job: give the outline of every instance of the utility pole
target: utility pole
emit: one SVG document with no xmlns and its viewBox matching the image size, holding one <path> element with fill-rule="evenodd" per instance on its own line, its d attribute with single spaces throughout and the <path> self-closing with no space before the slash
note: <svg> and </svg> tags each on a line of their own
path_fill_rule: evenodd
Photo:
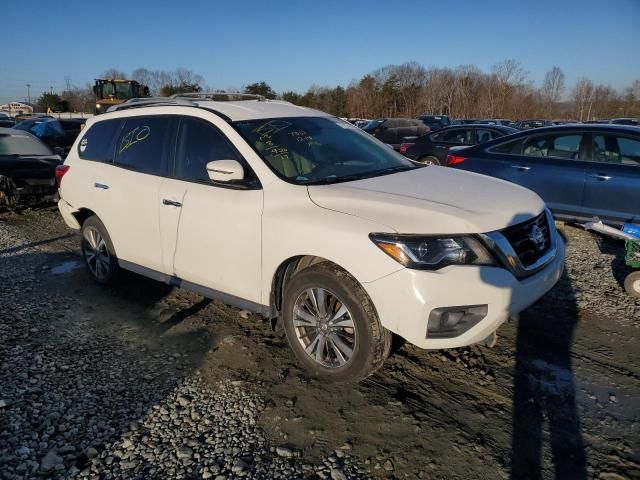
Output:
<svg viewBox="0 0 640 480">
<path fill-rule="evenodd" d="M 28 104 L 31 104 L 30 90 L 31 84 L 26 84 L 26 85 L 28 92 Z"/>
</svg>

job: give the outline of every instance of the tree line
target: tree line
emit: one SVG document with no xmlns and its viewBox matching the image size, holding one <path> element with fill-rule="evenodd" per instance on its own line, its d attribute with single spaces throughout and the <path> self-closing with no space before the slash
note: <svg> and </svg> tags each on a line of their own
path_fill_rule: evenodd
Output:
<svg viewBox="0 0 640 480">
<path fill-rule="evenodd" d="M 461 65 L 455 68 L 425 67 L 416 62 L 410 62 L 382 67 L 345 86 L 327 87 L 312 86 L 305 92 L 286 91 L 278 94 L 264 81 L 252 83 L 238 90 L 247 93 L 261 94 L 267 98 L 278 98 L 300 105 L 319 109 L 343 117 L 370 118 L 399 117 L 415 117 L 423 113 L 449 115 L 455 118 L 536 118 L 586 120 L 617 117 L 640 117 L 640 80 L 636 80 L 628 87 L 618 90 L 604 84 L 597 84 L 585 77 L 579 78 L 571 88 L 567 89 L 565 75 L 560 67 L 554 66 L 546 73 L 540 86 L 536 86 L 518 61 L 511 59 L 494 64 L 488 72 L 484 72 L 474 65 Z M 112 68 L 103 73 L 102 78 L 130 78 L 148 86 L 152 96 L 164 96 L 191 91 L 210 91 L 202 76 L 187 69 L 180 68 L 172 72 L 137 68 L 129 74 Z M 83 88 L 74 88 L 57 95 L 45 94 L 39 99 L 38 108 L 52 106 L 73 111 L 93 111 L 95 100 L 90 84 Z"/>
</svg>

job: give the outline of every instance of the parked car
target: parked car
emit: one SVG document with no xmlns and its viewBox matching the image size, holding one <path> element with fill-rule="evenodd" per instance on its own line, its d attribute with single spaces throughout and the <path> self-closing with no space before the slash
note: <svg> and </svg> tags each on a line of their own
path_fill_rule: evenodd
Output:
<svg viewBox="0 0 640 480">
<path fill-rule="evenodd" d="M 81 232 L 81 248 L 88 273 L 99 283 L 114 283 L 120 269 L 127 269 L 276 319 L 299 363 L 313 375 L 340 382 L 362 379 L 380 367 L 390 351 L 393 333 L 422 348 L 448 348 L 495 340 L 495 329 L 511 315 L 531 305 L 555 284 L 563 271 L 564 245 L 542 200 L 533 192 L 505 182 L 452 169 L 417 165 L 361 130 L 323 112 L 275 101 L 225 102 L 182 98 L 120 104 L 113 112 L 91 118 L 59 171 L 59 209 L 68 226 Z"/>
<path fill-rule="evenodd" d="M 362 128 L 365 132 L 369 133 L 384 143 L 392 146 L 395 150 L 399 150 L 401 145 L 407 137 L 414 138 L 421 136 L 429 132 L 429 128 L 423 124 L 420 120 L 405 118 L 387 118 L 389 119 L 376 120 L 371 122 Z"/>
<path fill-rule="evenodd" d="M 45 121 L 38 124 L 31 128 L 31 132 L 52 148 L 55 152 L 59 153 L 65 157 L 72 145 L 86 123 L 86 119 L 45 119 Z"/>
<path fill-rule="evenodd" d="M 550 120 L 521 120 L 514 123 L 511 127 L 521 130 L 525 130 L 535 128 L 539 128 L 547 126 L 553 126 L 553 122 Z"/>
<path fill-rule="evenodd" d="M 6 206 L 14 206 L 25 201 L 29 203 L 52 198 L 56 194 L 55 175 L 55 168 L 62 163 L 60 156 L 54 154 L 48 146 L 29 133 L 19 130 L 7 128 L 0 128 L 0 204 Z"/>
<path fill-rule="evenodd" d="M 523 132 L 455 153 L 448 158 L 447 164 L 455 168 L 485 174 L 513 182 L 528 188 L 539 194 L 558 218 L 574 221 L 590 220 L 595 216 L 611 223 L 640 223 L 640 128 L 602 124 L 577 124 L 544 128 Z"/>
<path fill-rule="evenodd" d="M 499 125 L 503 126 L 512 127 L 514 123 L 512 120 L 504 119 L 484 119 L 480 120 L 477 120 L 472 123 L 480 124 Z"/>
<path fill-rule="evenodd" d="M 54 152 L 64 156 L 67 154 L 78 135 L 86 123 L 86 119 L 78 119 L 34 118 L 32 119 L 24 120 L 16 125 L 14 128 L 30 132 L 52 148 Z"/>
<path fill-rule="evenodd" d="M 519 132 L 515 129 L 496 125 L 466 125 L 447 127 L 419 138 L 413 142 L 403 143 L 400 148 L 400 153 L 411 159 L 422 163 L 438 165 L 445 165 L 448 153 L 452 147 L 467 147 Z"/>
<path fill-rule="evenodd" d="M 14 126 L 16 121 L 7 114 L 3 112 L 0 112 L 0 128 L 10 128 Z"/>
<path fill-rule="evenodd" d="M 443 128 L 447 126 L 451 125 L 452 121 L 447 115 L 422 115 L 416 118 L 420 120 L 426 125 L 433 131 Z"/>
<path fill-rule="evenodd" d="M 615 118 L 611 120 L 610 121 L 611 124 L 624 125 L 634 126 L 638 126 L 640 125 L 640 121 L 636 118 Z"/>
<path fill-rule="evenodd" d="M 12 128 L 25 131 L 32 133 L 32 129 L 39 124 L 47 120 L 50 117 L 39 117 L 35 116 L 30 118 L 22 120 L 16 123 Z"/>
<path fill-rule="evenodd" d="M 476 123 L 478 121 L 475 119 L 456 119 L 451 122 L 451 125 L 463 125 Z"/>
</svg>

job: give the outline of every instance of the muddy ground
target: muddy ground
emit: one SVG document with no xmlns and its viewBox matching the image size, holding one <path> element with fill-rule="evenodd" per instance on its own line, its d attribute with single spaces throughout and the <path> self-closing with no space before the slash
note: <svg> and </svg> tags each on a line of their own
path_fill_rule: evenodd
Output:
<svg viewBox="0 0 640 480">
<path fill-rule="evenodd" d="M 64 317 L 98 326 L 121 340 L 136 363 L 150 362 L 149 352 L 178 352 L 185 375 L 197 375 L 213 386 L 221 380 L 241 380 L 263 399 L 266 406 L 257 419 L 271 445 L 289 444 L 312 462 L 344 446 L 371 476 L 381 478 L 497 479 L 502 478 L 640 478 L 640 348 L 640 302 L 628 298 L 620 283 L 625 274 L 621 244 L 599 240 L 575 226 L 559 225 L 568 240 L 567 272 L 553 291 L 515 320 L 501 327 L 495 349 L 477 346 L 444 351 L 423 351 L 408 345 L 400 346 L 379 372 L 359 385 L 328 385 L 307 377 L 297 367 L 283 337 L 273 332 L 269 323 L 258 316 L 131 274 L 117 287 L 105 288 L 92 283 L 80 264 L 78 237 L 71 235 L 53 207 L 0 215 L 0 222 L 27 239 L 0 252 L 18 253 L 28 246 L 29 255 L 39 255 L 36 268 L 40 295 L 65 301 L 65 315 L 52 318 L 52 324 L 64 329 Z"/>
</svg>

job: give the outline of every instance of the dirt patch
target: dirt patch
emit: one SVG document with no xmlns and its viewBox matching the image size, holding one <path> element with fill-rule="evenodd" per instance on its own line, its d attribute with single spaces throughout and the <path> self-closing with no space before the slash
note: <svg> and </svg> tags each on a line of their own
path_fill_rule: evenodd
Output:
<svg viewBox="0 0 640 480">
<path fill-rule="evenodd" d="M 83 269 L 67 268 L 78 258 L 76 237 L 64 237 L 66 230 L 53 211 L 41 211 L 3 220 L 25 231 L 48 254 L 38 266 L 44 294 L 62 296 L 69 305 L 66 315 L 82 316 L 87 321 L 117 331 L 138 362 L 149 361 L 149 355 L 176 355 L 175 371 L 198 372 L 211 386 L 222 380 L 240 381 L 257 391 L 267 404 L 258 421 L 273 445 L 288 444 L 302 451 L 305 459 L 351 454 L 360 459 L 375 478 L 531 478 L 540 474 L 543 478 L 589 478 L 608 473 L 628 478 L 639 478 L 640 352 L 637 347 L 640 318 L 640 303 L 627 297 L 616 279 L 622 267 L 615 247 L 604 251 L 592 236 L 574 227 L 562 227 L 569 239 L 567 274 L 552 292 L 522 314 L 519 321 L 506 324 L 499 330 L 499 343 L 492 349 L 477 346 L 443 351 L 422 351 L 407 344 L 394 354 L 377 374 L 358 385 L 332 385 L 308 377 L 297 367 L 283 337 L 272 331 L 268 320 L 131 274 L 119 287 L 107 289 L 91 284 Z M 68 267 L 56 276 L 51 272 L 62 264 Z"/>
</svg>

